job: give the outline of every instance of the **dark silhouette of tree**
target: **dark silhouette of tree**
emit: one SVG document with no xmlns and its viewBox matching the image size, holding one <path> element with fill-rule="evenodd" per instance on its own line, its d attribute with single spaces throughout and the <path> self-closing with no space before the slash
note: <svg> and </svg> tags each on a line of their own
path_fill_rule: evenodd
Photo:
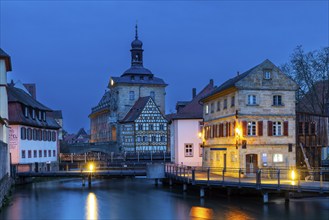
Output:
<svg viewBox="0 0 329 220">
<path fill-rule="evenodd" d="M 282 71 L 289 75 L 292 79 L 296 81 L 300 87 L 297 93 L 297 99 L 298 103 L 297 107 L 297 111 L 310 112 L 318 114 L 328 114 L 329 94 L 329 47 L 325 47 L 320 49 L 309 52 L 304 52 L 302 46 L 297 46 L 290 58 L 290 61 L 281 66 Z"/>
</svg>

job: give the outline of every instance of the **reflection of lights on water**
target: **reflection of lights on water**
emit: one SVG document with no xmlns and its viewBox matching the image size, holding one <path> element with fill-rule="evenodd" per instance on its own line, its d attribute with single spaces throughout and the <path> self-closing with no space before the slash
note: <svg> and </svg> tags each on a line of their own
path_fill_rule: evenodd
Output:
<svg viewBox="0 0 329 220">
<path fill-rule="evenodd" d="M 99 219 L 98 218 L 98 208 L 97 199 L 94 193 L 90 192 L 92 193 L 89 193 L 86 201 L 86 219 L 91 220 Z"/>
<path fill-rule="evenodd" d="M 195 218 L 209 219 L 213 219 L 213 210 L 209 208 L 199 207 L 195 207 L 195 206 L 191 208 L 190 213 L 190 217 Z"/>
<path fill-rule="evenodd" d="M 226 215 L 225 214 L 225 219 L 232 220 L 243 220 L 254 219 L 245 212 L 241 211 L 242 210 L 237 210 L 233 209 L 233 210 L 228 211 Z"/>
</svg>

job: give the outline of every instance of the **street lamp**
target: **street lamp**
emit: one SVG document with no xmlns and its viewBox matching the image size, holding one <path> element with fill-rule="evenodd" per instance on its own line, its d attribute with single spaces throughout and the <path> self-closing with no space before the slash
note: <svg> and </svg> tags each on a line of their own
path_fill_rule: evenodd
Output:
<svg viewBox="0 0 329 220">
<path fill-rule="evenodd" d="M 237 127 L 235 128 L 236 140 L 236 149 L 238 149 L 239 142 L 242 135 L 241 128 Z"/>
</svg>

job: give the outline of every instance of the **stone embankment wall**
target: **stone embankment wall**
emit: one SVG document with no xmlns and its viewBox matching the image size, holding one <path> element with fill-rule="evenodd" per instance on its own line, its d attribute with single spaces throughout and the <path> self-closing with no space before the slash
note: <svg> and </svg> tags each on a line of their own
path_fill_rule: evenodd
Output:
<svg viewBox="0 0 329 220">
<path fill-rule="evenodd" d="M 12 185 L 14 184 L 14 181 L 8 174 L 4 176 L 0 181 L 0 208 L 4 205 L 5 199 L 6 197 L 9 193 Z"/>
</svg>

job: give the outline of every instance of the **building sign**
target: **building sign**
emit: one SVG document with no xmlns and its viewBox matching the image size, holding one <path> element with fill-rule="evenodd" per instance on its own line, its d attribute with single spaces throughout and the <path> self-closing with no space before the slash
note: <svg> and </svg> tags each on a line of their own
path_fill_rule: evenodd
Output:
<svg viewBox="0 0 329 220">
<path fill-rule="evenodd" d="M 18 145 L 18 132 L 17 127 L 10 127 L 9 130 L 9 143 L 10 149 L 16 149 Z"/>
</svg>

